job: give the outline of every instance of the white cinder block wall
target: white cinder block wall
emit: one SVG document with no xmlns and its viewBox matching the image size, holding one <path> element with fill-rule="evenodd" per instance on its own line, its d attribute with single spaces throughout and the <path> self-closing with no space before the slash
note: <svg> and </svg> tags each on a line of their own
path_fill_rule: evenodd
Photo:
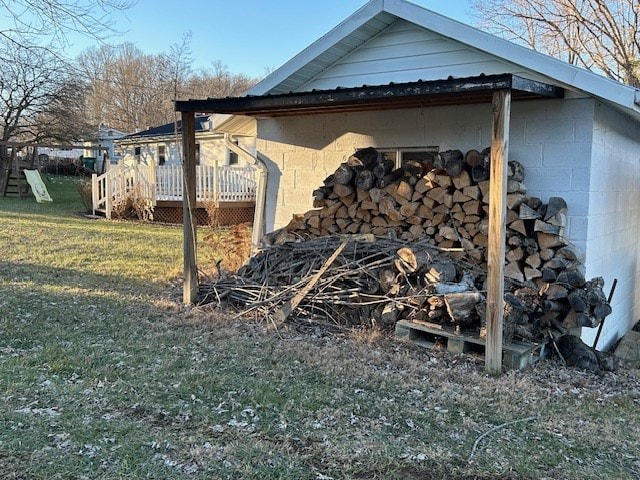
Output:
<svg viewBox="0 0 640 480">
<path fill-rule="evenodd" d="M 601 144 L 600 151 L 612 140 L 619 142 L 616 150 L 626 150 L 634 132 L 623 132 L 615 135 L 604 124 L 601 129 L 608 134 L 594 132 L 595 103 L 593 99 L 575 99 L 516 102 L 512 104 L 510 131 L 509 158 L 521 162 L 525 167 L 525 181 L 529 195 L 540 197 L 546 203 L 551 196 L 562 196 L 568 203 L 568 220 L 567 237 L 586 252 L 587 277 L 600 276 L 605 278 L 605 292 L 616 274 L 622 281 L 619 263 L 627 264 L 627 282 L 636 284 L 636 248 L 630 244 L 638 239 L 637 209 L 627 214 L 635 219 L 632 227 L 618 227 L 618 222 L 610 218 L 603 225 L 604 216 L 591 220 L 592 211 L 605 208 L 608 214 L 621 208 L 621 202 L 638 205 L 637 193 L 640 173 L 633 180 L 610 174 L 597 180 L 602 191 L 590 193 L 593 175 L 601 177 L 598 168 L 612 169 L 604 165 L 625 154 L 613 151 L 597 152 L 593 149 Z M 459 149 L 465 152 L 470 149 L 483 149 L 491 144 L 491 105 L 467 105 L 463 106 L 263 119 L 258 121 L 257 152 L 269 167 L 269 183 L 267 195 L 266 222 L 267 232 L 287 225 L 294 213 L 303 213 L 312 208 L 312 191 L 357 149 L 365 147 L 414 147 L 437 146 L 442 150 Z M 614 315 L 608 318 L 600 345 L 613 341 L 618 331 L 624 331 L 631 320 L 628 312 L 635 305 L 630 296 L 640 297 L 637 287 L 623 286 L 619 282 L 614 305 Z M 601 259 L 605 242 L 615 242 L 624 244 L 615 249 L 620 257 L 606 254 L 607 262 Z M 604 192 L 621 182 L 628 196 Z M 599 123 L 616 122 L 611 113 L 604 115 L 598 107 Z M 592 164 L 598 164 L 600 156 L 606 159 L 595 171 L 591 173 Z M 589 245 L 596 237 L 607 237 L 596 246 Z M 624 158 L 628 168 L 634 159 Z M 614 232 L 614 226 L 622 231 Z"/>
<path fill-rule="evenodd" d="M 595 120 L 591 166 L 588 234 L 586 272 L 588 276 L 603 276 L 605 280 L 605 292 L 608 292 L 615 277 L 618 281 L 612 303 L 613 313 L 605 322 L 598 348 L 605 348 L 622 336 L 640 317 L 640 272 L 638 264 L 638 246 L 640 238 L 640 126 L 606 105 L 595 103 Z M 595 335 L 595 329 L 589 329 L 582 335 L 590 345 Z"/>
</svg>

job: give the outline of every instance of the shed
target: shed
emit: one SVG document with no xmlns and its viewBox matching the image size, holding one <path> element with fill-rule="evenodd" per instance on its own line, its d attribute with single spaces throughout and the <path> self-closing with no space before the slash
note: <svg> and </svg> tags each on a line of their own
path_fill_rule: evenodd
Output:
<svg viewBox="0 0 640 480">
<path fill-rule="evenodd" d="M 256 130 L 256 149 L 243 152 L 265 166 L 267 179 L 263 209 L 256 208 L 256 225 L 269 232 L 286 224 L 292 215 L 312 208 L 312 192 L 326 176 L 357 149 L 370 146 L 395 152 L 399 156 L 410 150 L 480 149 L 492 145 L 492 206 L 493 216 L 490 242 L 494 263 L 490 278 L 488 318 L 502 310 L 500 243 L 504 233 L 503 166 L 509 157 L 525 165 L 529 193 L 545 200 L 557 195 L 565 198 L 569 207 L 567 237 L 585 252 L 586 277 L 603 276 L 607 285 L 618 279 L 612 315 L 608 318 L 598 345 L 602 349 L 617 341 L 636 321 L 640 313 L 640 273 L 638 262 L 640 167 L 640 91 L 504 40 L 403 0 L 372 0 L 239 98 L 179 101 L 176 105 L 186 125 L 196 112 L 234 115 L 217 128 L 228 135 Z M 185 300 L 192 298 L 195 269 L 187 267 L 194 259 L 185 248 Z M 189 169 L 193 152 L 193 129 L 184 128 L 185 162 Z M 595 329 L 583 329 L 583 340 L 593 342 Z M 185 246 L 193 243 L 191 238 L 185 238 Z"/>
</svg>

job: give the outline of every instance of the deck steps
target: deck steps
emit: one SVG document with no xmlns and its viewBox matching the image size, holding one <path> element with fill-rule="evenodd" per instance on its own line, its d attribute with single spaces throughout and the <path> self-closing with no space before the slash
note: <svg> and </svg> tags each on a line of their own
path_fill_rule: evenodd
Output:
<svg viewBox="0 0 640 480">
<path fill-rule="evenodd" d="M 419 346 L 426 348 L 433 349 L 440 345 L 446 346 L 446 350 L 451 353 L 458 354 L 475 352 L 484 354 L 486 343 L 485 339 L 480 337 L 477 333 L 464 331 L 459 333 L 450 328 L 431 323 L 401 320 L 396 323 L 395 332 L 396 337 L 406 339 Z M 507 344 L 503 344 L 503 364 L 506 368 L 515 369 L 522 369 L 533 364 L 548 353 L 547 343 L 529 343 L 515 340 Z"/>
</svg>

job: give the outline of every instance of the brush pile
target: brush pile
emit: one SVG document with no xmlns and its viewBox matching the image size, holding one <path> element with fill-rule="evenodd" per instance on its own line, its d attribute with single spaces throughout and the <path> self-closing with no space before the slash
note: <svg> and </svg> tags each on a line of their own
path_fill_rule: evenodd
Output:
<svg viewBox="0 0 640 480">
<path fill-rule="evenodd" d="M 314 209 L 295 217 L 288 226 L 267 236 L 264 248 L 233 276 L 224 277 L 202 287 L 203 302 L 223 302 L 267 317 L 284 319 L 294 309 L 296 316 L 334 323 L 341 326 L 370 325 L 391 328 L 400 319 L 425 322 L 482 333 L 485 309 L 489 152 L 444 151 L 427 162 L 410 161 L 395 169 L 371 147 L 357 152 L 337 169 L 314 194 Z M 595 327 L 612 311 L 603 292 L 604 281 L 600 277 L 587 281 L 582 273 L 581 253 L 565 239 L 567 204 L 562 198 L 552 196 L 547 203 L 536 197 L 527 196 L 522 164 L 509 161 L 506 262 L 505 269 L 505 342 L 515 337 L 531 341 L 541 341 L 552 331 L 564 331 L 583 326 Z"/>
</svg>

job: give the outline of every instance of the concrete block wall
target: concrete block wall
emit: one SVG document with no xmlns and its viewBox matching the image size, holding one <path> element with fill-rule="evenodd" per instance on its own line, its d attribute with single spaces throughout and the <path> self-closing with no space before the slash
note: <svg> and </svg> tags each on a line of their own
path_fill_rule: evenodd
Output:
<svg viewBox="0 0 640 480">
<path fill-rule="evenodd" d="M 267 212 L 272 212 L 267 224 L 268 231 L 287 225 L 293 213 L 302 213 L 312 208 L 312 192 L 331 173 L 357 149 L 369 146 L 379 147 L 417 147 L 438 146 L 440 150 L 459 149 L 465 152 L 470 149 L 483 149 L 491 144 L 491 105 L 469 105 L 463 106 L 327 115 L 293 117 L 259 120 L 257 150 L 270 168 Z M 593 101 L 576 99 L 568 101 L 539 101 L 513 102 L 509 154 L 510 158 L 521 162 L 525 167 L 525 182 L 531 195 L 539 196 L 545 202 L 552 196 L 563 196 L 569 204 L 569 226 L 567 233 L 580 247 L 585 248 L 591 147 L 590 124 L 593 120 Z"/>
<path fill-rule="evenodd" d="M 585 250 L 587 238 L 588 208 L 592 138 L 592 128 L 594 113 L 592 99 L 574 99 L 561 101 L 514 102 L 512 106 L 512 118 L 510 135 L 509 158 L 521 162 L 525 167 L 525 183 L 528 189 L 528 195 L 539 197 L 546 203 L 553 196 L 563 197 L 568 203 L 568 227 L 565 235 L 576 245 Z"/>
<path fill-rule="evenodd" d="M 591 164 L 589 212 L 586 272 L 588 276 L 603 276 L 605 280 L 605 292 L 609 292 L 614 279 L 618 281 L 612 304 L 613 313 L 605 322 L 599 342 L 599 348 L 610 346 L 626 332 L 640 317 L 640 271 L 638 267 L 640 231 L 640 127 L 625 116 L 605 105 L 596 102 L 593 142 L 593 152 Z M 595 329 L 585 329 L 583 337 L 590 345 L 596 333 Z"/>
</svg>

